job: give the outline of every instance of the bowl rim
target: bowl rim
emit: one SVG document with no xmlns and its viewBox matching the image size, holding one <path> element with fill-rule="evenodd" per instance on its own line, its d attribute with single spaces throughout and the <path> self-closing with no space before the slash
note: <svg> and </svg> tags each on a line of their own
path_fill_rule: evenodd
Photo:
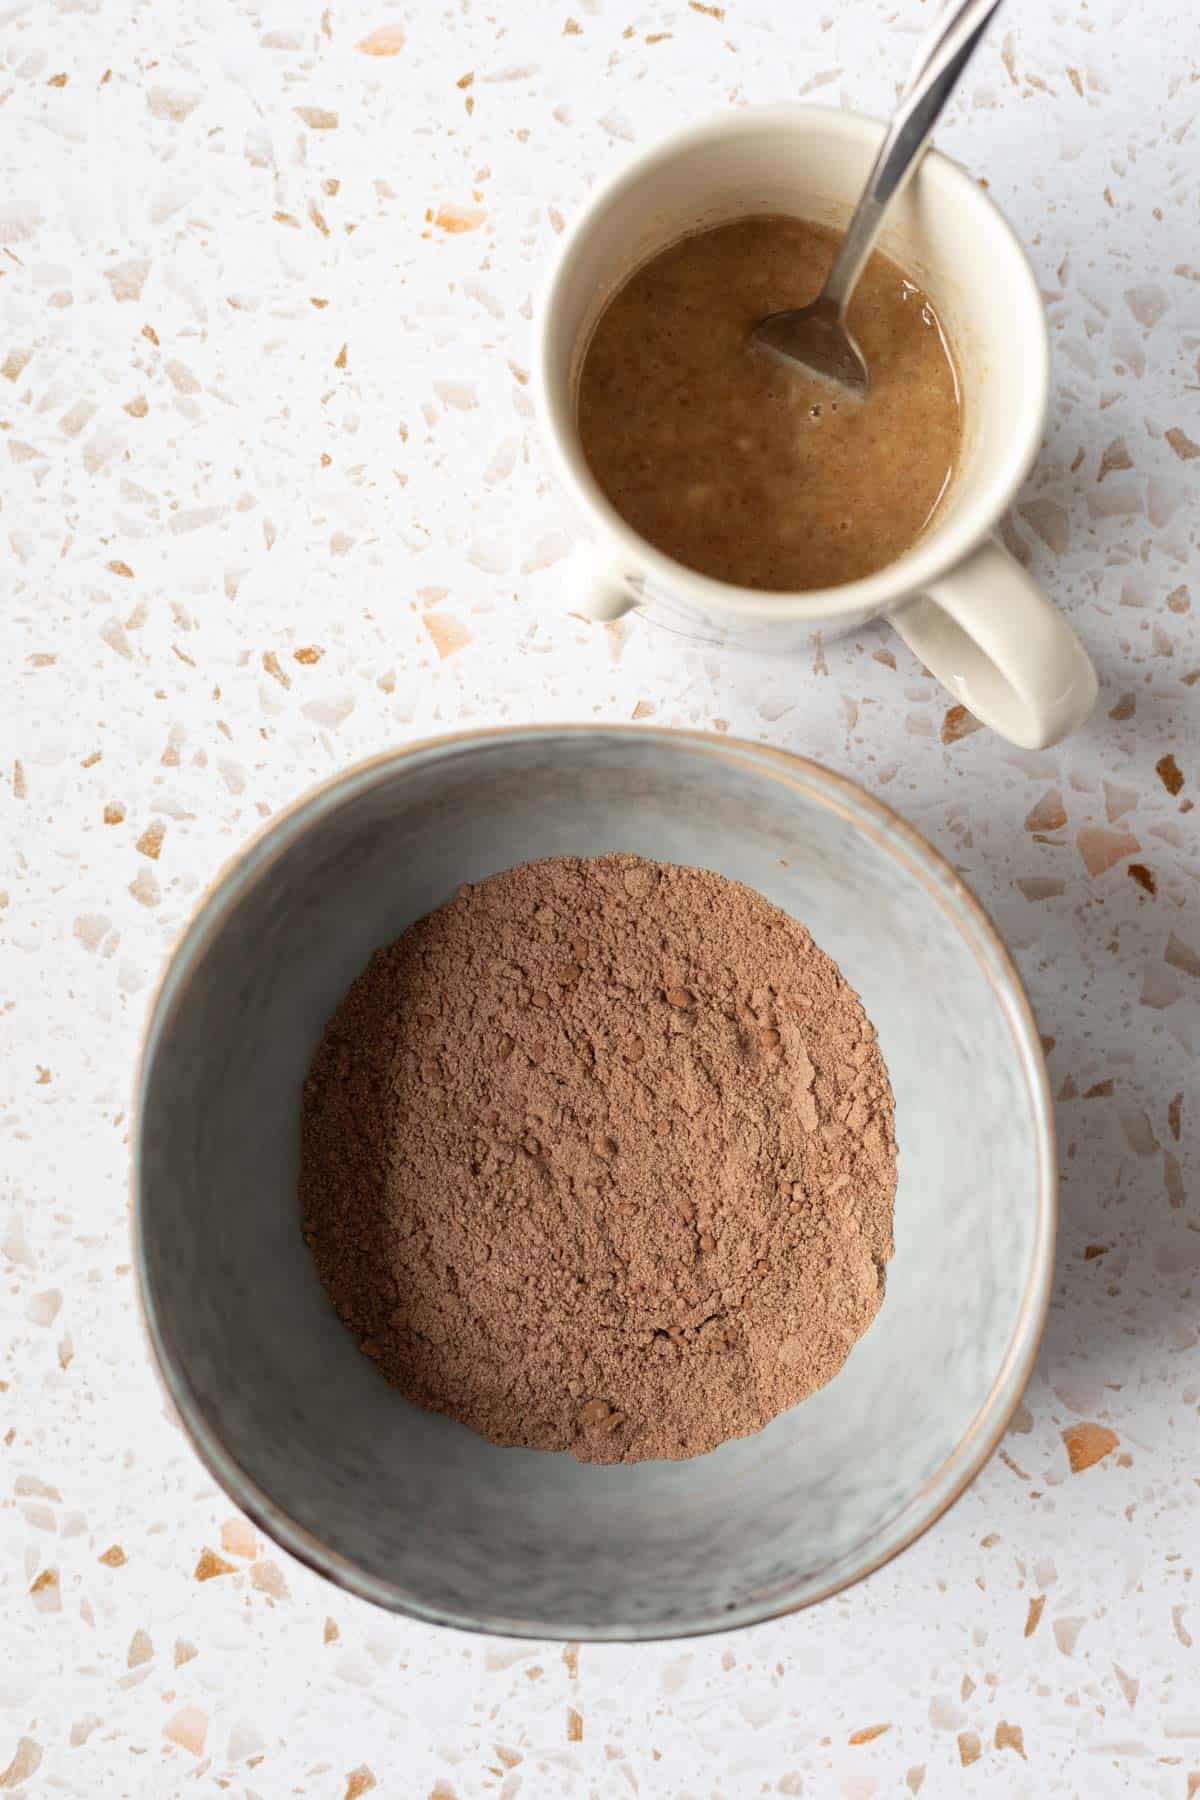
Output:
<svg viewBox="0 0 1200 1800">
<path fill-rule="evenodd" d="M 850 778 L 798 753 L 705 731 L 600 722 L 483 727 L 426 738 L 367 757 L 311 786 L 262 825 L 205 885 L 168 957 L 146 1012 L 134 1076 L 130 1206 L 138 1309 L 153 1367 L 193 1449 L 216 1483 L 265 1535 L 298 1561 L 352 1595 L 423 1623 L 483 1634 L 551 1641 L 637 1643 L 699 1637 L 781 1619 L 828 1599 L 883 1567 L 932 1527 L 964 1492 L 996 1449 L 1029 1381 L 1045 1326 L 1053 1267 L 1057 1217 L 1057 1160 L 1053 1108 L 1045 1060 L 1033 1010 L 1013 959 L 989 914 L 943 855 L 905 819 Z M 147 1092 L 157 1043 L 203 949 L 236 908 L 242 894 L 320 814 L 408 763 L 440 760 L 518 739 L 551 741 L 562 736 L 606 738 L 681 747 L 745 767 L 797 789 L 860 829 L 907 868 L 965 938 L 1005 1015 L 1026 1086 L 1036 1141 L 1035 1228 L 1029 1277 L 1006 1350 L 986 1397 L 943 1463 L 878 1531 L 867 1556 L 851 1550 L 832 1564 L 818 1588 L 777 1605 L 774 1595 L 667 1629 L 635 1622 L 597 1629 L 581 1621 L 548 1627 L 545 1621 L 476 1611 L 468 1615 L 429 1605 L 394 1581 L 368 1573 L 291 1516 L 229 1452 L 211 1427 L 158 1307 L 148 1272 L 142 1171 Z"/>
</svg>

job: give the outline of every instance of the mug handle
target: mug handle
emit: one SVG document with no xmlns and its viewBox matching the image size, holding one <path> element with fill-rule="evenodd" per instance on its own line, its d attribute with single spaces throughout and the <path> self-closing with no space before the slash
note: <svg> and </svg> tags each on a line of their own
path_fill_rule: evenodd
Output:
<svg viewBox="0 0 1200 1800">
<path fill-rule="evenodd" d="M 1057 743 L 1088 717 L 1099 687 L 1095 670 L 1079 638 L 1012 555 L 994 540 L 988 540 L 919 597 L 890 614 L 890 622 L 908 646 L 969 711 L 1004 737 L 1024 748 L 1041 749 Z"/>
</svg>

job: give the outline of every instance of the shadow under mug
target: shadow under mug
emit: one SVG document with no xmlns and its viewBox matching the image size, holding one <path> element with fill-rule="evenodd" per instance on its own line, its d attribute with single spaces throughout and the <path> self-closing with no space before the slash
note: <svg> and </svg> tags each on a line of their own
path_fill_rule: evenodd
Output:
<svg viewBox="0 0 1200 1800">
<path fill-rule="evenodd" d="M 1078 637 L 1023 569 L 992 536 L 1040 448 L 1049 390 L 1049 354 L 1044 310 L 1033 272 L 1010 226 L 972 177 L 945 156 L 930 150 L 888 216 L 880 247 L 920 283 L 940 314 L 952 343 L 962 387 L 964 436 L 960 466 L 933 522 L 900 559 L 868 577 L 833 588 L 791 594 L 744 589 L 694 572 L 651 546 L 628 525 L 603 494 L 584 457 L 575 420 L 579 374 L 590 335 L 608 299 L 636 268 L 687 233 L 749 214 L 783 213 L 833 225 L 845 224 L 886 129 L 876 120 L 837 110 L 799 104 L 741 109 L 677 132 L 626 165 L 594 194 L 565 237 L 544 297 L 537 332 L 535 379 L 540 419 L 556 472 L 592 530 L 570 604 L 602 620 L 636 609 L 682 635 L 760 652 L 796 651 L 885 617 L 961 704 L 1008 739 L 1030 749 L 1055 743 L 1087 718 L 1098 690 L 1095 671 Z"/>
</svg>

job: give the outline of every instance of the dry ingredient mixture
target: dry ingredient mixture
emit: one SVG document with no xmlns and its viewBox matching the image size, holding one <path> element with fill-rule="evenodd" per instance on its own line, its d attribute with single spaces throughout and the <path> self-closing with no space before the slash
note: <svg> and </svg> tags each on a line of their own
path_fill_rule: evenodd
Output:
<svg viewBox="0 0 1200 1800">
<path fill-rule="evenodd" d="M 498 1443 L 561 1450 L 594 1462 L 687 1457 L 754 1430 L 831 1379 L 879 1309 L 889 1255 L 896 1165 L 891 1088 L 874 1032 L 855 993 L 801 925 L 750 889 L 713 873 L 620 855 L 535 861 L 468 887 L 372 958 L 328 1025 L 303 1092 L 301 1193 L 305 1233 L 335 1307 L 386 1377 L 419 1406 L 450 1414 Z"/>
<path fill-rule="evenodd" d="M 633 275 L 603 312 L 584 359 L 579 396 L 579 428 L 586 460 L 613 505 L 643 538 L 681 563 L 727 582 L 756 589 L 798 591 L 842 584 L 884 568 L 911 547 L 933 514 L 960 453 L 961 419 L 955 370 L 938 320 L 927 296 L 889 259 L 876 252 L 859 279 L 848 317 L 871 370 L 872 388 L 865 401 L 848 398 L 798 368 L 749 346 L 750 331 L 766 314 L 815 299 L 833 259 L 839 235 L 821 224 L 763 215 L 701 231 L 665 250 Z"/>
</svg>

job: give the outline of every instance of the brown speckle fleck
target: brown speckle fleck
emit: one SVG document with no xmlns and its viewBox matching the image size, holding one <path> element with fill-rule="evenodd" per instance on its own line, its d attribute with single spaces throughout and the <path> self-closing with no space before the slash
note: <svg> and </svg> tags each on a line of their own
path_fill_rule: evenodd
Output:
<svg viewBox="0 0 1200 1800">
<path fill-rule="evenodd" d="M 1163 1180 L 1168 1203 L 1172 1210 L 1182 1210 L 1186 1199 L 1181 1166 L 1177 1157 L 1169 1151 L 1163 1150 Z"/>
<path fill-rule="evenodd" d="M 1148 330 L 1153 330 L 1166 314 L 1169 306 L 1169 298 L 1165 290 L 1157 283 L 1146 283 L 1125 292 L 1124 298 L 1134 318 Z"/>
<path fill-rule="evenodd" d="M 1102 482 L 1109 473 L 1127 470 L 1134 466 L 1124 438 L 1117 438 L 1106 447 L 1102 455 L 1097 477 L 1097 482 Z"/>
<path fill-rule="evenodd" d="M 284 1576 L 278 1565 L 268 1559 L 263 1559 L 255 1564 L 250 1573 L 250 1586 L 276 1600 L 288 1599 L 288 1590 Z"/>
<path fill-rule="evenodd" d="M 139 903 L 151 909 L 158 905 L 161 899 L 161 890 L 158 882 L 152 871 L 144 869 L 139 871 L 129 886 L 128 891 Z"/>
<path fill-rule="evenodd" d="M 120 1545 L 114 1544 L 101 1554 L 98 1560 L 101 1564 L 114 1569 L 124 1566 L 128 1560 L 126 1553 Z"/>
<path fill-rule="evenodd" d="M 1023 1635 L 1027 1638 L 1032 1636 L 1036 1630 L 1044 1610 L 1046 1596 L 1042 1594 L 1030 1598 L 1028 1606 Z"/>
<path fill-rule="evenodd" d="M 445 660 L 471 643 L 471 633 L 455 615 L 447 612 L 429 612 L 424 615 L 424 623 L 432 639 L 440 659 Z"/>
<path fill-rule="evenodd" d="M 165 835 L 165 826 L 161 820 L 152 820 L 138 838 L 135 847 L 139 853 L 151 860 L 158 860 Z"/>
<path fill-rule="evenodd" d="M 262 662 L 264 670 L 285 689 L 290 688 L 291 684 L 291 678 L 279 663 L 278 657 L 274 650 L 267 650 L 262 653 Z"/>
<path fill-rule="evenodd" d="M 1136 711 L 1136 696 L 1130 692 L 1121 697 L 1113 708 L 1109 712 L 1109 718 L 1115 721 L 1122 722 L 1126 721 L 1134 716 Z"/>
<path fill-rule="evenodd" d="M 982 722 L 976 718 L 963 705 L 955 705 L 948 709 L 944 717 L 941 729 L 941 739 L 943 744 L 950 745 L 975 732 L 982 729 Z"/>
<path fill-rule="evenodd" d="M 1063 805 L 1061 792 L 1057 789 L 1049 789 L 1039 802 L 1028 813 L 1025 820 L 1025 829 L 1031 832 L 1046 833 L 1058 830 L 1067 824 L 1067 814 Z"/>
<path fill-rule="evenodd" d="M 297 106 L 295 110 L 304 123 L 312 130 L 329 130 L 337 128 L 339 121 L 338 112 L 314 106 Z"/>
<path fill-rule="evenodd" d="M 1095 826 L 1084 826 L 1077 833 L 1076 844 L 1089 876 L 1098 877 L 1126 858 L 1138 852 L 1141 847 L 1139 841 L 1130 834 Z"/>
<path fill-rule="evenodd" d="M 1116 823 L 1137 806 L 1139 796 L 1136 790 L 1122 787 L 1105 779 L 1103 783 L 1106 817 L 1109 823 Z"/>
<path fill-rule="evenodd" d="M 113 559 L 106 564 L 108 570 L 119 577 L 130 579 L 134 578 L 134 571 L 127 563 L 119 559 Z"/>
<path fill-rule="evenodd" d="M 849 1745 L 854 1746 L 865 1744 L 879 1737 L 891 1729 L 890 1723 L 882 1723 L 868 1726 L 855 1731 L 848 1738 Z"/>
<path fill-rule="evenodd" d="M 1158 760 L 1155 766 L 1158 775 L 1168 793 L 1173 796 L 1177 795 L 1185 784 L 1185 777 L 1179 768 L 1174 754 L 1169 753 Z"/>
<path fill-rule="evenodd" d="M 1014 884 L 1028 902 L 1034 903 L 1060 897 L 1065 891 L 1065 881 L 1056 877 L 1033 876 L 1015 878 Z"/>
<path fill-rule="evenodd" d="M 61 1608 L 60 1578 L 58 1568 L 46 1568 L 39 1573 L 30 1586 L 29 1593 L 33 1598 L 36 1609 L 41 1612 L 59 1612 Z"/>
<path fill-rule="evenodd" d="M 972 1730 L 957 1733 L 957 1743 L 962 1767 L 968 1767 L 978 1760 L 981 1753 L 981 1743 L 978 1733 Z"/>
<path fill-rule="evenodd" d="M 1117 1434 L 1109 1428 L 1092 1422 L 1084 1422 L 1064 1429 L 1061 1436 L 1068 1455 L 1071 1472 L 1077 1474 L 1085 1471 L 1108 1455 L 1120 1443 Z"/>
<path fill-rule="evenodd" d="M 10 350 L 0 366 L 0 373 L 11 382 L 16 382 L 34 353 L 30 350 Z"/>
<path fill-rule="evenodd" d="M 1136 1702 L 1140 1686 L 1140 1682 L 1135 1678 L 1128 1675 L 1120 1665 L 1113 1663 L 1113 1670 L 1131 1712 L 1135 1710 Z"/>
<path fill-rule="evenodd" d="M 478 229 L 487 217 L 484 209 L 475 205 L 450 202 L 443 202 L 437 209 L 431 222 L 440 229 L 450 234 L 460 234 Z"/>
<path fill-rule="evenodd" d="M 358 42 L 357 47 L 360 52 L 376 57 L 389 57 L 396 54 L 403 48 L 405 41 L 405 32 L 398 22 L 378 27 Z"/>
<path fill-rule="evenodd" d="M 233 1572 L 233 1566 L 206 1546 L 201 1553 L 194 1571 L 194 1579 L 203 1582 L 222 1575 Z"/>
<path fill-rule="evenodd" d="M 1180 427 L 1173 427 L 1165 432 L 1166 441 L 1180 460 L 1187 461 L 1200 457 L 1200 447 Z"/>
<path fill-rule="evenodd" d="M 568 1742 L 578 1742 L 583 1740 L 583 1718 L 577 1709 L 573 1707 L 568 1707 L 567 1714 L 566 1734 Z"/>
<path fill-rule="evenodd" d="M 294 653 L 294 659 L 302 665 L 311 666 L 319 662 L 325 653 L 323 648 L 316 646 L 307 646 L 296 649 Z"/>
<path fill-rule="evenodd" d="M 994 1741 L 996 1750 L 1013 1749 L 1022 1759 L 1026 1759 L 1026 1755 L 1022 1728 L 1002 1719 L 997 1724 Z"/>
<path fill-rule="evenodd" d="M 340 1629 L 332 1617 L 326 1617 L 323 1630 L 323 1643 L 326 1645 L 338 1642 L 340 1638 Z"/>
<path fill-rule="evenodd" d="M 163 1736 L 198 1757 L 203 1753 L 208 1727 L 208 1716 L 196 1706 L 187 1706 L 180 1710 L 163 1728 Z"/>
<path fill-rule="evenodd" d="M 16 1750 L 9 1764 L 0 1774 L 0 1789 L 13 1789 L 21 1786 L 35 1775 L 41 1765 L 43 1753 L 40 1745 L 30 1737 L 22 1736 L 18 1739 Z"/>
<path fill-rule="evenodd" d="M 235 1516 L 227 1520 L 221 1527 L 220 1536 L 221 1548 L 228 1553 L 252 1561 L 257 1554 L 258 1548 L 257 1534 L 250 1522 L 239 1516 Z"/>
<path fill-rule="evenodd" d="M 129 260 L 116 265 L 105 272 L 105 278 L 109 282 L 113 297 L 118 302 L 138 301 L 150 270 L 149 260 Z"/>
<path fill-rule="evenodd" d="M 1130 863 L 1127 867 L 1127 873 L 1146 893 L 1152 897 L 1156 895 L 1156 883 L 1152 871 L 1145 865 L 1141 863 Z"/>
<path fill-rule="evenodd" d="M 148 109 L 154 117 L 179 123 L 184 122 L 199 103 L 199 95 L 161 86 L 151 87 L 146 96 Z"/>
<path fill-rule="evenodd" d="M 1056 502 L 1045 498 L 1029 501 L 1018 509 L 1021 517 L 1028 523 L 1046 546 L 1057 556 L 1068 551 L 1070 541 L 1069 521 L 1064 508 Z"/>
<path fill-rule="evenodd" d="M 1167 963 L 1194 978 L 1200 979 L 1200 956 L 1173 932 L 1169 936 L 1164 955 Z"/>
<path fill-rule="evenodd" d="M 154 1653 L 152 1640 L 144 1630 L 140 1628 L 133 1633 L 127 1652 L 127 1667 L 132 1669 L 151 1661 Z"/>
</svg>

